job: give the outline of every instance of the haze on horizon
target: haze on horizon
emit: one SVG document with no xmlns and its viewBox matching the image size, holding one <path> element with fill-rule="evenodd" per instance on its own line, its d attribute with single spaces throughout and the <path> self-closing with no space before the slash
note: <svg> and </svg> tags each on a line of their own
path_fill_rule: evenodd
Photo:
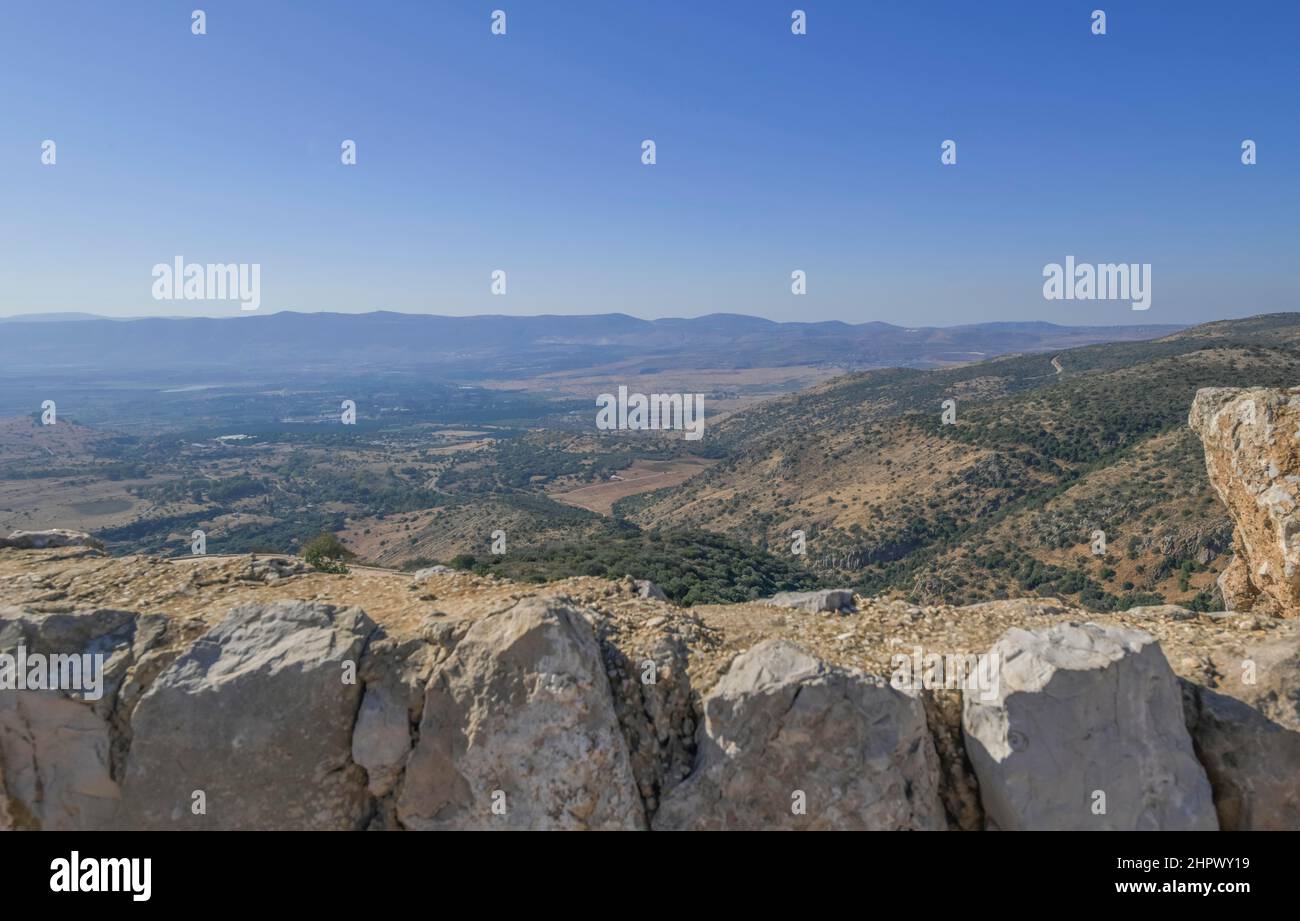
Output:
<svg viewBox="0 0 1300 921">
<path fill-rule="evenodd" d="M 1183 324 L 1297 309 L 1294 263 L 1300 191 L 1293 168 L 1300 100 L 1292 42 L 1300 16 L 1294 3 L 1158 5 L 1109 1 L 1107 35 L 1092 36 L 1084 6 L 1019 2 L 878 8 L 852 3 L 617 4 L 361 5 L 326 1 L 303 10 L 239 0 L 208 8 L 207 35 L 190 34 L 190 3 L 127 8 L 84 2 L 8 9 L 0 39 L 0 73 L 7 101 L 0 165 L 1 315 L 74 311 L 113 316 L 239 316 L 236 302 L 153 301 L 151 266 L 172 261 L 261 264 L 261 311 L 399 312 L 450 315 L 627 314 L 648 319 L 732 312 L 778 320 L 883 321 L 906 327 L 1035 320 L 1068 325 Z M 1134 312 L 1125 301 L 1044 301 L 1042 267 L 1071 255 L 1083 262 L 1151 263 L 1152 309 Z M 790 34 L 790 9 L 808 10 L 808 35 Z M 490 34 L 491 8 L 508 10 L 508 34 Z M 492 270 L 508 271 L 508 294 L 489 293 Z M 940 165 L 940 143 L 957 140 L 958 164 Z M 791 295 L 791 270 L 807 271 L 808 294 Z M 340 164 L 342 140 L 357 141 L 357 165 Z M 57 141 L 57 165 L 41 165 L 42 140 Z M 1241 165 L 1240 143 L 1258 143 L 1258 164 Z M 641 164 L 641 141 L 656 140 L 657 164 Z"/>
</svg>

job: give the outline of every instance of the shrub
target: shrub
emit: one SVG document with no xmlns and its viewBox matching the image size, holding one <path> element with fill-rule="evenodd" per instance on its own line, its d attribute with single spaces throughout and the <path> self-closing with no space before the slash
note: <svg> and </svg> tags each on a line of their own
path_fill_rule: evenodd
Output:
<svg viewBox="0 0 1300 921">
<path fill-rule="evenodd" d="M 349 572 L 344 560 L 354 558 L 354 554 L 349 551 L 337 536 L 331 533 L 322 533 L 310 541 L 303 549 L 303 559 L 317 571 L 342 574 Z"/>
</svg>

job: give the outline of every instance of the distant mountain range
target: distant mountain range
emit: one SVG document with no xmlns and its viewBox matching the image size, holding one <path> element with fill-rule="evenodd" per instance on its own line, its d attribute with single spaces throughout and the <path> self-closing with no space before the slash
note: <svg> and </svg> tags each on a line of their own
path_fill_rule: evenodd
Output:
<svg viewBox="0 0 1300 921">
<path fill-rule="evenodd" d="M 621 314 L 517 317 L 492 315 L 456 317 L 379 312 L 352 314 L 283 312 L 230 318 L 173 318 L 107 319 L 84 314 L 26 315 L 0 320 L 0 368 L 12 372 L 169 370 L 219 368 L 228 372 L 305 371 L 345 367 L 351 371 L 417 370 L 461 379 L 523 375 L 624 365 L 677 369 L 771 367 L 814 365 L 850 370 L 893 366 L 929 368 L 984 359 L 1008 353 L 1038 352 L 1106 342 L 1155 339 L 1183 329 L 1175 325 L 1073 327 L 1041 322 L 1000 322 L 940 328 L 906 328 L 878 322 L 850 324 L 840 322 L 782 323 L 744 315 L 715 314 L 689 319 L 644 320 Z"/>
<path fill-rule="evenodd" d="M 22 322 L 26 323 L 35 322 L 56 322 L 113 319 L 94 314 L 79 312 L 51 312 L 49 313 L 31 313 L 0 317 L 0 323 Z"/>
</svg>

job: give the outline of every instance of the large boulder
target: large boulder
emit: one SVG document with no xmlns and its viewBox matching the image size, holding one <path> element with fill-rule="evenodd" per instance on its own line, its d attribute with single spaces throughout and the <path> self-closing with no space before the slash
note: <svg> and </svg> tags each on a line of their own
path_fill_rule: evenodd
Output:
<svg viewBox="0 0 1300 921">
<path fill-rule="evenodd" d="M 1206 772 L 1196 760 L 1184 720 L 1179 686 L 1156 641 L 1148 634 L 1134 630 L 1090 624 L 1067 623 L 1036 631 L 1011 628 L 991 650 L 997 678 L 994 687 L 963 690 L 963 725 L 966 749 L 977 776 L 988 827 L 1010 830 L 1215 830 L 1218 824 Z"/>
<path fill-rule="evenodd" d="M 0 548 L 29 549 L 42 549 L 75 546 L 85 547 L 101 551 L 105 549 L 103 542 L 85 532 L 63 529 L 50 529 L 38 531 L 14 530 L 6 537 L 0 538 Z"/>
<path fill-rule="evenodd" d="M 262 557 L 251 555 L 247 558 L 244 568 L 235 576 L 240 581 L 272 584 L 288 578 L 313 572 L 313 567 L 300 559 L 292 557 Z"/>
<path fill-rule="evenodd" d="M 1220 577 L 1219 588 L 1228 610 L 1266 609 L 1289 613 L 1300 613 L 1300 504 L 1300 389 L 1251 389 L 1209 388 L 1198 391 L 1189 415 L 1189 424 L 1203 440 L 1207 472 L 1211 483 L 1227 507 L 1234 524 L 1234 560 Z"/>
<path fill-rule="evenodd" d="M 427 580 L 435 575 L 447 574 L 455 572 L 453 568 L 443 565 L 436 565 L 416 570 L 411 576 L 412 586 L 422 586 Z"/>
<path fill-rule="evenodd" d="M 434 667 L 425 695 L 418 742 L 407 761 L 396 816 L 405 828 L 419 830 L 470 829 L 644 829 L 645 816 L 595 635 L 583 616 L 556 600 L 532 598 L 474 623 L 456 643 L 453 652 Z"/>
<path fill-rule="evenodd" d="M 125 829 L 356 829 L 364 826 L 369 809 L 365 772 L 351 760 L 352 730 L 362 695 L 357 666 L 374 625 L 360 608 L 294 601 L 251 603 L 238 606 L 166 669 L 142 697 L 132 719 L 133 740 L 126 766 L 118 824 Z"/>
<path fill-rule="evenodd" d="M 780 592 L 770 598 L 762 599 L 760 603 L 771 606 L 796 608 L 810 613 L 835 613 L 853 611 L 855 604 L 853 591 L 849 589 L 823 590 L 804 592 Z"/>
<path fill-rule="evenodd" d="M 656 829 L 800 829 L 943 830 L 946 818 L 938 795 L 939 767 L 920 699 L 856 670 L 831 667 L 786 640 L 764 640 L 740 656 L 704 699 L 695 768 L 689 777 L 665 796 L 653 823 Z"/>
<path fill-rule="evenodd" d="M 0 690 L 0 764 L 4 765 L 8 820 L 22 827 L 50 830 L 85 830 L 107 827 L 117 810 L 121 793 L 116 778 L 130 736 L 124 722 L 139 695 L 140 682 L 162 665 L 161 645 L 168 625 L 165 617 L 113 610 L 55 614 L 11 608 L 0 610 L 0 680 L 8 690 Z M 14 673 L 24 664 L 28 680 L 42 673 L 49 675 L 40 689 L 14 689 Z M 35 666 L 37 660 L 50 668 Z"/>
<path fill-rule="evenodd" d="M 651 580 L 635 580 L 635 590 L 637 597 L 650 600 L 668 601 L 668 597 L 661 587 Z"/>
<path fill-rule="evenodd" d="M 1185 714 L 1198 758 L 1205 768 L 1211 785 L 1221 829 L 1231 831 L 1300 829 L 1300 733 L 1283 727 L 1241 701 L 1189 682 L 1182 682 Z"/>
</svg>

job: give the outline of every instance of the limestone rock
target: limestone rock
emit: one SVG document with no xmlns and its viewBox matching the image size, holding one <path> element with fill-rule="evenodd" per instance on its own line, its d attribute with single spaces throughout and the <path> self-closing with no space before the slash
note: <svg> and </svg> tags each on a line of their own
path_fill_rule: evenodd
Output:
<svg viewBox="0 0 1300 921">
<path fill-rule="evenodd" d="M 1195 756 L 1184 722 L 1179 687 L 1156 641 L 1138 630 L 1067 622 L 1038 632 L 1012 628 L 994 645 L 996 687 L 963 690 L 963 725 L 967 751 L 977 775 L 988 826 L 1007 830 L 1215 830 L 1218 826 L 1209 783 Z"/>
<path fill-rule="evenodd" d="M 1141 605 L 1129 608 L 1125 613 L 1130 616 L 1137 617 L 1168 618 L 1177 621 L 1195 620 L 1199 616 L 1197 612 L 1175 604 L 1161 604 L 1157 605 Z"/>
<path fill-rule="evenodd" d="M 371 640 L 363 665 L 364 692 L 352 736 L 352 759 L 367 772 L 369 791 L 377 798 L 388 796 L 396 787 L 414 743 L 414 731 L 422 715 L 424 690 L 434 660 L 434 647 L 420 638 L 400 643 L 386 637 Z"/>
<path fill-rule="evenodd" d="M 368 810 L 365 772 L 351 761 L 351 734 L 362 691 L 359 679 L 346 680 L 356 667 L 374 625 L 360 608 L 291 601 L 240 604 L 165 670 L 142 697 L 131 720 L 134 737 L 126 767 L 118 825 L 129 829 L 277 829 L 338 830 L 363 827 Z M 202 791 L 207 814 L 194 814 L 195 792 Z"/>
<path fill-rule="evenodd" d="M 108 725 L 87 706 L 56 691 L 0 692 L 0 746 L 6 769 L 7 792 L 30 818 L 32 828 L 62 831 L 104 828 L 117 809 L 120 792 L 110 773 L 110 741 Z"/>
<path fill-rule="evenodd" d="M 1216 581 L 1216 586 L 1226 611 L 1250 611 L 1261 595 L 1251 581 L 1244 550 L 1238 540 L 1234 540 L 1234 553 L 1227 566 L 1219 575 Z"/>
<path fill-rule="evenodd" d="M 251 581 L 272 584 L 286 578 L 311 572 L 313 568 L 304 561 L 293 557 L 259 557 L 254 555 L 249 558 L 247 567 L 237 577 L 242 581 Z"/>
<path fill-rule="evenodd" d="M 1275 609 L 1285 613 L 1300 613 L 1300 446 L 1300 389 L 1245 389 L 1211 388 L 1198 391 L 1189 415 L 1189 425 L 1202 437 L 1209 480 L 1227 507 L 1234 524 L 1234 561 L 1218 583 L 1226 604 L 1233 609 Z"/>
<path fill-rule="evenodd" d="M 449 567 L 444 565 L 435 565 L 417 570 L 412 574 L 411 578 L 413 585 L 420 585 L 433 575 L 451 573 L 456 571 Z"/>
<path fill-rule="evenodd" d="M 736 658 L 728 672 L 704 698 L 696 764 L 691 775 L 666 795 L 654 822 L 655 829 L 792 829 L 943 830 L 946 822 L 938 794 L 938 759 L 928 732 L 922 701 L 860 671 L 829 666 L 786 640 L 764 640 Z M 805 814 L 794 812 L 802 802 Z"/>
<path fill-rule="evenodd" d="M 31 549 L 39 549 L 76 546 L 86 547 L 102 551 L 105 546 L 103 542 L 84 532 L 65 529 L 50 529 L 38 531 L 14 530 L 5 538 L 0 538 L 0 548 Z"/>
<path fill-rule="evenodd" d="M 119 806 L 120 792 L 116 778 L 129 737 L 122 724 L 135 702 L 135 674 L 165 634 L 165 618 L 113 610 L 49 614 L 11 608 L 0 610 L 0 653 L 17 657 L 21 648 L 29 663 L 39 654 L 52 666 L 58 656 L 61 683 L 73 678 L 80 686 L 43 690 L 0 690 L 0 760 L 5 766 L 8 812 L 25 827 L 53 830 L 86 830 L 107 827 Z"/>
<path fill-rule="evenodd" d="M 1208 775 L 1221 828 L 1230 831 L 1263 830 L 1295 830 L 1300 828 L 1300 732 L 1292 731 L 1272 721 L 1240 701 L 1188 682 L 1182 682 L 1185 714 L 1198 757 Z"/>
<path fill-rule="evenodd" d="M 1077 611 L 1055 598 L 1032 598 L 1001 599 L 965 605 L 957 609 L 962 618 L 978 618 L 993 616 L 1002 621 L 1009 619 L 1022 619 L 1032 617 L 1047 617 L 1054 618 L 1066 616 Z"/>
<path fill-rule="evenodd" d="M 796 608 L 811 613 L 835 613 L 853 611 L 855 603 L 853 591 L 849 589 L 823 590 L 807 592 L 782 592 L 760 602 L 766 605 Z"/>
<path fill-rule="evenodd" d="M 663 590 L 655 583 L 649 580 L 635 580 L 637 598 L 650 599 L 664 601 L 669 601 Z"/>
<path fill-rule="evenodd" d="M 397 805 L 397 817 L 406 829 L 637 829 L 645 827 L 645 817 L 596 639 L 584 618 L 557 600 L 532 598 L 475 622 L 434 670 L 427 687 L 418 741 L 407 765 Z"/>
<path fill-rule="evenodd" d="M 133 667 L 151 650 L 164 641 L 169 619 L 160 615 L 145 615 L 113 609 L 97 609 L 64 613 L 49 613 L 11 607 L 0 609 L 0 652 L 14 653 L 20 645 L 29 652 L 50 655 L 79 655 L 102 656 L 102 684 L 97 699 L 85 701 L 97 715 L 108 721 L 118 704 L 117 693 Z"/>
</svg>

